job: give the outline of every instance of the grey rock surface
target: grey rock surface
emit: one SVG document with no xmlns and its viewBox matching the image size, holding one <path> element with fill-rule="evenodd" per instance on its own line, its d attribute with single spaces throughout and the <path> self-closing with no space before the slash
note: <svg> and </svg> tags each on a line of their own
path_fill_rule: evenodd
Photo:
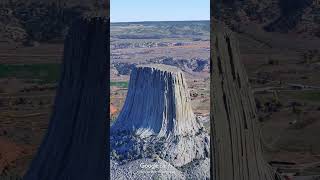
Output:
<svg viewBox="0 0 320 180">
<path fill-rule="evenodd" d="M 128 179 L 133 180 L 152 180 L 156 179 L 163 180 L 182 180 L 186 179 L 186 178 L 182 172 L 181 172 L 169 163 L 161 159 L 156 160 L 156 161 L 152 159 L 140 159 L 138 160 L 134 160 L 122 165 L 117 164 L 115 161 L 111 161 L 111 179 L 128 180 Z"/>
<path fill-rule="evenodd" d="M 213 109 L 211 112 L 212 127 L 211 131 L 215 141 L 211 141 L 211 156 L 214 160 L 211 167 L 217 167 L 211 170 L 211 175 L 217 179 L 240 180 L 267 180 L 282 179 L 266 162 L 263 158 L 262 147 L 260 141 L 260 129 L 257 117 L 255 104 L 252 91 L 249 85 L 248 78 L 245 70 L 240 61 L 240 55 L 238 47 L 238 42 L 234 34 L 220 24 L 213 24 L 215 30 L 211 37 L 212 39 L 211 46 L 212 50 L 211 63 L 212 67 L 211 76 L 211 101 Z"/>
<path fill-rule="evenodd" d="M 182 167 L 181 170 L 184 174 L 187 180 L 202 180 L 215 179 L 212 177 L 210 177 L 210 171 L 208 171 L 208 167 L 212 168 L 214 167 L 210 167 L 210 159 L 209 158 L 198 160 L 197 160 L 190 163 Z"/>
<path fill-rule="evenodd" d="M 133 69 L 130 77 L 129 88 L 126 100 L 120 115 L 111 128 L 111 141 L 112 160 L 122 165 L 120 166 L 125 166 L 133 162 L 142 161 L 146 159 L 162 159 L 160 161 L 178 169 L 182 169 L 184 165 L 188 164 L 193 167 L 201 165 L 193 162 L 203 160 L 209 157 L 210 147 L 210 139 L 202 124 L 194 114 L 191 107 L 189 93 L 187 87 L 186 81 L 181 70 L 173 66 L 154 64 L 152 65 L 139 65 Z M 201 168 L 198 172 L 198 176 L 209 176 L 209 166 Z M 185 171 L 185 176 L 192 172 L 192 167 L 189 171 Z M 132 171 L 124 173 L 129 175 Z M 176 171 L 183 174 L 181 170 Z M 121 174 L 121 171 L 114 174 Z"/>
<path fill-rule="evenodd" d="M 161 65 L 154 65 L 150 66 L 139 66 L 132 71 L 130 78 L 129 88 L 125 104 L 117 120 L 112 127 L 112 131 L 122 131 L 126 130 L 134 133 L 142 137 L 147 137 L 153 135 L 160 137 L 164 137 L 180 135 L 181 136 L 196 135 L 202 127 L 197 121 L 195 116 L 191 108 L 189 93 L 188 92 L 186 82 L 181 71 L 173 66 Z"/>
</svg>

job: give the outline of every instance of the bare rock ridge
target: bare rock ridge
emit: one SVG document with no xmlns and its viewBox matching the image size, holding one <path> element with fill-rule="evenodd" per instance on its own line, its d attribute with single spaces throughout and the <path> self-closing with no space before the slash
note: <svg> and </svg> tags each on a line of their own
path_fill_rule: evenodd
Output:
<svg viewBox="0 0 320 180">
<path fill-rule="evenodd" d="M 211 114 L 211 119 L 212 123 L 211 130 L 214 141 L 211 141 L 211 156 L 214 160 L 211 165 L 213 167 L 210 175 L 216 179 L 241 180 L 280 180 L 281 178 L 266 162 L 263 158 L 260 140 L 260 133 L 259 128 L 253 95 L 249 86 L 248 78 L 244 68 L 240 61 L 238 42 L 234 34 L 219 24 L 214 24 L 214 31 L 211 37 L 212 38 L 211 45 L 212 49 L 211 58 L 211 107 L 213 107 Z"/>
<path fill-rule="evenodd" d="M 58 88 L 53 112 L 47 133 L 23 180 L 87 180 L 91 179 L 98 180 L 106 180 L 108 177 L 109 164 L 106 155 L 108 147 L 106 141 L 109 127 L 106 122 L 106 114 L 109 114 L 108 102 L 109 95 L 106 93 L 109 85 L 107 84 L 109 72 L 108 64 L 109 52 L 109 20 L 102 18 L 95 18 L 91 19 L 80 19 L 75 21 L 66 38 L 65 43 L 64 56 L 61 77 Z"/>
<path fill-rule="evenodd" d="M 131 161 L 151 158 L 156 156 L 170 164 L 175 168 L 187 169 L 186 166 L 198 161 L 203 161 L 209 158 L 209 137 L 202 125 L 194 114 L 191 107 L 189 93 L 188 93 L 186 81 L 181 70 L 173 66 L 163 65 L 151 65 L 147 66 L 138 66 L 132 70 L 130 78 L 128 94 L 124 106 L 117 119 L 111 128 L 111 150 L 122 157 L 119 159 L 112 157 L 113 160 L 117 160 L 124 165 Z M 198 177 L 209 177 L 209 167 L 205 168 L 199 168 L 200 174 Z M 189 174 L 193 173 L 190 170 Z"/>
</svg>

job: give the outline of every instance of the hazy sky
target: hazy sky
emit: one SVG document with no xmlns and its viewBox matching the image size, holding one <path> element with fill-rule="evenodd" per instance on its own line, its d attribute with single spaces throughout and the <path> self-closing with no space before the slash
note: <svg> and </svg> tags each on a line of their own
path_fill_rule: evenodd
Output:
<svg viewBox="0 0 320 180">
<path fill-rule="evenodd" d="M 111 10 L 111 22 L 123 22 L 146 21 L 171 21 L 194 20 L 210 20 L 210 0 L 111 0 L 110 12 Z"/>
</svg>

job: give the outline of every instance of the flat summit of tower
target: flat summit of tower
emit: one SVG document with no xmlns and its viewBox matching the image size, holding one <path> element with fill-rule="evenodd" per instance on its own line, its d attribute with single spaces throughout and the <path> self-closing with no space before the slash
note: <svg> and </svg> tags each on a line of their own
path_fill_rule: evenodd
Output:
<svg viewBox="0 0 320 180">
<path fill-rule="evenodd" d="M 182 73 L 181 69 L 177 68 L 178 67 L 168 65 L 160 64 L 149 64 L 147 65 L 140 65 L 136 66 L 136 68 L 141 69 L 149 69 L 162 71 L 166 72 L 177 73 Z"/>
</svg>

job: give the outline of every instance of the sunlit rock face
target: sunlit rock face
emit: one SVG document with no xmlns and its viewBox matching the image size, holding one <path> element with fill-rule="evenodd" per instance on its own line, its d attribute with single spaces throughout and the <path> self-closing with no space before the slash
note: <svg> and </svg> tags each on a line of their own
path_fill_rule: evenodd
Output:
<svg viewBox="0 0 320 180">
<path fill-rule="evenodd" d="M 132 71 L 129 85 L 129 89 L 125 104 L 120 114 L 118 119 L 112 127 L 113 130 L 127 130 L 141 137 L 148 137 L 154 135 L 159 137 L 195 135 L 201 129 L 201 125 L 197 122 L 194 114 L 191 108 L 189 95 L 186 83 L 181 70 L 172 66 L 158 65 L 151 66 L 139 66 Z"/>
<path fill-rule="evenodd" d="M 111 150 L 118 158 L 110 157 L 124 164 L 139 159 L 155 158 L 161 159 L 169 163 L 176 168 L 185 169 L 199 165 L 199 162 L 209 159 L 209 137 L 202 125 L 194 114 L 191 107 L 189 93 L 187 89 L 187 85 L 182 71 L 172 66 L 160 65 L 150 65 L 148 66 L 137 66 L 131 73 L 127 97 L 124 106 L 117 119 L 111 128 Z M 197 168 L 199 178 L 208 177 L 209 167 L 205 168 Z M 190 171 L 185 172 L 190 173 Z"/>
</svg>

